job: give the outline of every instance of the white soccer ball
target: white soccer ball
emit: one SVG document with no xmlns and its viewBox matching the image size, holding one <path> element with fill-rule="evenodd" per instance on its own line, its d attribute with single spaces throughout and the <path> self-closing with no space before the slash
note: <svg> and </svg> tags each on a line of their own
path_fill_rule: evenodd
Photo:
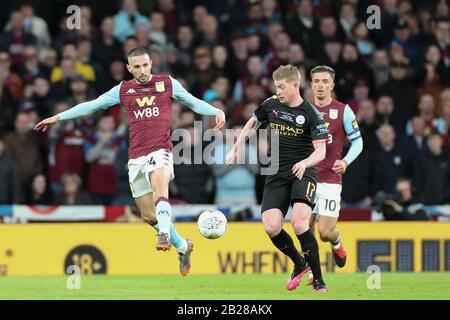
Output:
<svg viewBox="0 0 450 320">
<path fill-rule="evenodd" d="M 197 223 L 199 231 L 205 238 L 210 239 L 215 239 L 219 238 L 224 235 L 227 225 L 227 221 L 226 217 L 223 213 L 218 210 L 207 210 L 202 212 L 199 217 Z"/>
</svg>

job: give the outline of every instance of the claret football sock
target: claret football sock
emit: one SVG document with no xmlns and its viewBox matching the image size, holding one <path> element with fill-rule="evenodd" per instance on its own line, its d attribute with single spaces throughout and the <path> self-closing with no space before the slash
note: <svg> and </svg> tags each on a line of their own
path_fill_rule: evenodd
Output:
<svg viewBox="0 0 450 320">
<path fill-rule="evenodd" d="M 304 253 L 304 256 L 312 271 L 315 279 L 322 280 L 322 276 L 320 262 L 318 244 L 316 239 L 314 235 L 311 231 L 312 230 L 308 230 L 301 235 L 297 235 L 297 237 L 300 242 L 302 249 Z"/>
<path fill-rule="evenodd" d="M 282 229 L 280 233 L 272 238 L 270 238 L 274 245 L 282 252 L 290 258 L 295 265 L 304 269 L 306 261 L 300 254 L 295 246 L 293 241 L 289 234 L 283 229 Z"/>
<path fill-rule="evenodd" d="M 171 207 L 169 203 L 167 198 L 163 197 L 161 197 L 157 199 L 155 203 L 156 207 L 156 216 L 158 223 L 159 227 L 159 231 L 165 233 L 170 234 L 171 214 Z"/>
</svg>

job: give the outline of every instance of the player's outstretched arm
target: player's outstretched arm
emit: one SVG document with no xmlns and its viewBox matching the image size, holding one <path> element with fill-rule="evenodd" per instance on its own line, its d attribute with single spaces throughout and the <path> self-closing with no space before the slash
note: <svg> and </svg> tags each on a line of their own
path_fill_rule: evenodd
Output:
<svg viewBox="0 0 450 320">
<path fill-rule="evenodd" d="M 309 157 L 295 164 L 292 169 L 293 174 L 297 176 L 300 180 L 301 179 L 306 169 L 314 166 L 320 162 L 325 159 L 326 153 L 326 139 L 321 139 L 317 140 L 313 140 L 314 150 Z"/>
<path fill-rule="evenodd" d="M 192 109 L 195 112 L 202 115 L 211 116 L 215 116 L 216 123 L 215 130 L 222 128 L 225 123 L 225 113 L 221 110 L 214 107 L 206 102 L 195 97 L 191 94 L 181 85 L 179 81 L 171 77 L 173 92 L 173 98 L 176 100 Z"/>
<path fill-rule="evenodd" d="M 231 166 L 234 162 L 237 157 L 239 150 L 239 148 L 255 127 L 256 123 L 257 125 L 257 120 L 253 117 L 248 120 L 246 124 L 242 130 L 238 138 L 233 146 L 231 151 L 227 154 L 226 159 L 226 165 Z"/>
<path fill-rule="evenodd" d="M 88 115 L 102 109 L 106 109 L 112 106 L 116 105 L 120 103 L 120 84 L 98 97 L 97 99 L 82 103 L 75 106 L 70 109 L 53 116 L 45 119 L 40 122 L 36 125 L 34 129 L 39 131 L 40 130 L 44 132 L 49 128 L 57 123 L 61 121 L 72 119 Z"/>
</svg>

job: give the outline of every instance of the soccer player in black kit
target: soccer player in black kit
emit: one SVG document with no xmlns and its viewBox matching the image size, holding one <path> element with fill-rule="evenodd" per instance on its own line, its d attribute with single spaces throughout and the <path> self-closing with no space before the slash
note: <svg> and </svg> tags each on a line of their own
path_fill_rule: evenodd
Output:
<svg viewBox="0 0 450 320">
<path fill-rule="evenodd" d="M 311 268 L 314 278 L 313 287 L 315 292 L 326 292 L 327 288 L 322 278 L 317 240 L 309 227 L 309 221 L 314 203 L 316 184 L 316 170 L 314 166 L 325 158 L 326 152 L 326 140 L 328 136 L 328 131 L 322 116 L 316 108 L 302 98 L 299 91 L 301 78 L 299 71 L 292 65 L 278 67 L 272 74 L 276 89 L 276 94 L 264 101 L 244 127 L 232 149 L 227 156 L 227 164 L 232 165 L 237 157 L 239 147 L 256 126 L 265 123 L 270 130 L 271 135 L 278 135 L 278 144 L 270 149 L 273 166 L 275 152 L 278 152 L 278 171 L 274 174 L 266 177 L 261 211 L 263 224 L 266 232 L 275 246 L 292 260 L 295 267 L 286 285 L 287 290 L 292 290 L 298 287 L 304 274 Z M 284 218 L 291 204 L 292 212 L 291 223 L 295 233 L 301 245 L 304 257 L 298 251 L 291 237 L 283 228 Z"/>
</svg>

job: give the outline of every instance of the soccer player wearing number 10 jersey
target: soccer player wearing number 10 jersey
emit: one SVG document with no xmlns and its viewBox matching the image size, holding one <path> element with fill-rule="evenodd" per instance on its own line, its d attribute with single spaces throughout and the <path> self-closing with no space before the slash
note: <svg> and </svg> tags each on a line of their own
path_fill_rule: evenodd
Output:
<svg viewBox="0 0 450 320">
<path fill-rule="evenodd" d="M 322 241 L 326 242 L 330 242 L 334 259 L 337 265 L 342 268 L 345 264 L 346 260 L 346 252 L 341 239 L 340 234 L 336 227 L 339 215 L 342 184 L 342 176 L 345 172 L 347 167 L 360 153 L 363 147 L 363 143 L 357 122 L 354 114 L 349 106 L 333 99 L 331 93 L 334 87 L 334 79 L 335 73 L 333 69 L 327 66 L 317 66 L 310 71 L 312 89 L 314 96 L 314 105 L 322 115 L 329 131 L 326 147 L 326 156 L 325 160 L 317 164 L 317 188 L 315 198 L 315 206 L 310 222 L 310 229 L 314 230 L 316 219 L 318 217 L 318 230 Z M 346 138 L 351 141 L 351 146 L 345 157 L 342 160 L 342 150 Z"/>
<path fill-rule="evenodd" d="M 184 276 L 188 274 L 191 268 L 190 255 L 193 249 L 192 241 L 182 238 L 177 232 L 171 220 L 171 207 L 168 200 L 168 189 L 169 183 L 174 177 L 171 134 L 170 133 L 172 108 L 172 101 L 176 100 L 189 107 L 195 112 L 204 115 L 215 116 L 217 130 L 225 124 L 225 117 L 224 113 L 205 102 L 194 97 L 184 89 L 178 81 L 167 75 L 155 75 L 151 74 L 152 61 L 146 48 L 134 48 L 128 54 L 127 70 L 133 75 L 133 79 L 129 81 L 124 81 L 96 99 L 91 101 L 79 104 L 68 110 L 49 118 L 45 119 L 36 125 L 35 129 L 45 131 L 51 126 L 58 122 L 84 116 L 119 104 L 123 106 L 128 115 L 129 137 L 129 152 L 128 173 L 131 190 L 144 221 L 153 227 L 158 231 L 156 250 L 169 251 L 172 245 L 177 249 L 180 266 L 180 273 Z"/>
</svg>

